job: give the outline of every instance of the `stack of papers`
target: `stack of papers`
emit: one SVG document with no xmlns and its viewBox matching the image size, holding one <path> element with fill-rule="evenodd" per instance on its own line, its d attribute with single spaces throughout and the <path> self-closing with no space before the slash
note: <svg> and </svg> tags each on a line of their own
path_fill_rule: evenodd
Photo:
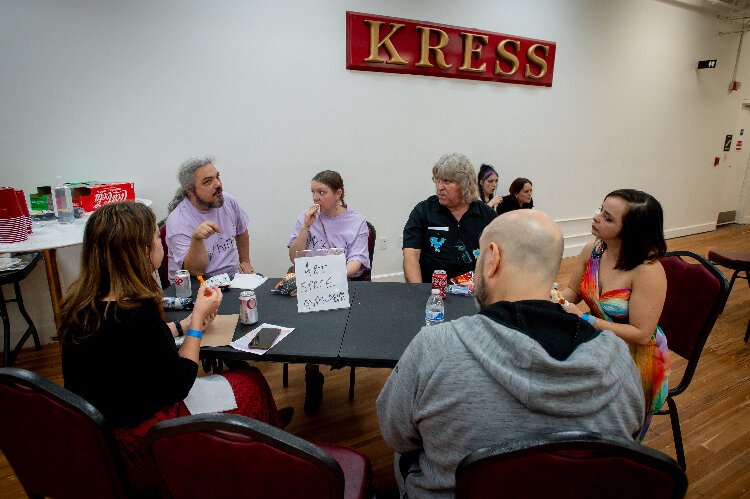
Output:
<svg viewBox="0 0 750 499">
<path fill-rule="evenodd" d="M 268 279 L 256 273 L 250 274 L 236 273 L 233 280 L 229 283 L 231 288 L 236 288 L 243 289 L 254 290 L 265 282 Z"/>
</svg>

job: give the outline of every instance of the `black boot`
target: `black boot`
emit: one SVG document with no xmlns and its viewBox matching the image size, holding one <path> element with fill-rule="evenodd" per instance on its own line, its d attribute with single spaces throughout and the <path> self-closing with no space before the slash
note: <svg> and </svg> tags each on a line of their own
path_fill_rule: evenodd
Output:
<svg viewBox="0 0 750 499">
<path fill-rule="evenodd" d="M 324 377 L 322 373 L 319 370 L 317 365 L 313 365 L 311 366 L 306 366 L 305 380 L 306 384 L 306 391 L 304 405 L 304 412 L 307 414 L 315 414 L 320 408 L 322 401 Z"/>
</svg>

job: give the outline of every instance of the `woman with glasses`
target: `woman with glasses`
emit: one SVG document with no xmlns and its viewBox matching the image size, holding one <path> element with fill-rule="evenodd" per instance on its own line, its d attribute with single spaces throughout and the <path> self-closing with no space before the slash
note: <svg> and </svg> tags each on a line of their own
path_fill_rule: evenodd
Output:
<svg viewBox="0 0 750 499">
<path fill-rule="evenodd" d="M 646 404 L 645 422 L 639 440 L 645 435 L 653 414 L 659 411 L 667 396 L 670 359 L 666 338 L 658 325 L 666 295 L 667 284 L 665 272 L 658 260 L 666 251 L 663 229 L 663 213 L 660 203 L 648 193 L 631 189 L 620 189 L 607 194 L 597 214 L 593 217 L 592 232 L 596 239 L 585 246 L 580 255 L 569 285 L 561 293 L 566 302 L 562 305 L 566 311 L 582 318 L 598 330 L 610 330 L 628 343 L 632 355 L 641 375 Z M 591 311 L 584 313 L 577 305 L 582 299 Z"/>
<path fill-rule="evenodd" d="M 533 188 L 532 183 L 529 179 L 520 177 L 512 182 L 509 188 L 509 195 L 503 196 L 501 202 L 497 206 L 497 213 L 501 214 L 519 209 L 532 209 L 534 205 L 532 195 Z"/>
<path fill-rule="evenodd" d="M 347 277 L 351 280 L 363 280 L 363 276 L 368 276 L 371 265 L 368 246 L 369 232 L 366 220 L 362 215 L 348 207 L 344 200 L 345 193 L 343 179 L 339 173 L 331 170 L 325 170 L 314 176 L 311 182 L 312 205 L 300 213 L 288 244 L 290 261 L 294 262 L 298 251 L 309 250 L 339 248 L 344 249 Z M 306 414 L 312 414 L 318 411 L 322 402 L 322 392 L 324 377 L 317 365 L 307 364 L 305 373 L 306 391 L 304 410 Z"/>
</svg>

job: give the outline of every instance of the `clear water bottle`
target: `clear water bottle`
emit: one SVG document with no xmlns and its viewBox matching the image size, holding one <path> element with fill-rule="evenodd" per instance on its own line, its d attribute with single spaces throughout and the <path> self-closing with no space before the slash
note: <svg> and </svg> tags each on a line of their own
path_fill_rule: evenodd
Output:
<svg viewBox="0 0 750 499">
<path fill-rule="evenodd" d="M 72 194 L 70 188 L 62 183 L 61 177 L 57 177 L 56 183 L 52 190 L 54 201 L 55 210 L 59 223 L 72 223 L 74 220 L 74 209 L 72 199 Z"/>
<path fill-rule="evenodd" d="M 425 320 L 427 326 L 435 325 L 444 322 L 444 304 L 441 295 L 440 289 L 432 289 L 431 294 L 427 301 L 425 309 Z"/>
</svg>

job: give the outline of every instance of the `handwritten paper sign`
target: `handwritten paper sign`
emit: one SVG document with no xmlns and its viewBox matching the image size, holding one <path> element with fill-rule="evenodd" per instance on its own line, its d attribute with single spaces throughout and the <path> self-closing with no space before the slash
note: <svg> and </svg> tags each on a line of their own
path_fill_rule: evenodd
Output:
<svg viewBox="0 0 750 499">
<path fill-rule="evenodd" d="M 298 308 L 298 313 L 346 308 L 350 308 L 345 258 L 343 253 L 321 256 L 315 256 L 296 258 L 295 262 Z"/>
</svg>

